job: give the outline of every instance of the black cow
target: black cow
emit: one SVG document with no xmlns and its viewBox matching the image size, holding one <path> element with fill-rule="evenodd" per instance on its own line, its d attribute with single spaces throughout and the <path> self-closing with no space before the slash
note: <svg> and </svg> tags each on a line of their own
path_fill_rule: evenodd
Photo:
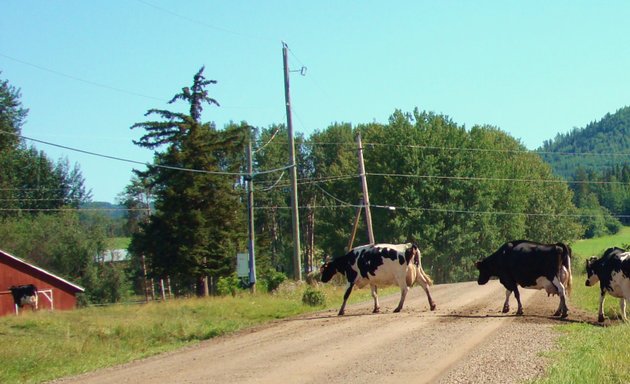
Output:
<svg viewBox="0 0 630 384">
<path fill-rule="evenodd" d="M 509 310 L 509 297 L 513 291 L 519 305 L 516 315 L 522 315 L 523 311 L 518 286 L 531 289 L 545 289 L 548 294 L 558 294 L 560 298 L 560 304 L 554 315 L 564 318 L 568 315 L 568 309 L 566 303 L 566 293 L 570 290 L 572 277 L 570 264 L 571 252 L 570 248 L 563 243 L 549 244 L 544 244 L 523 240 L 519 240 L 506 243 L 491 255 L 475 264 L 479 272 L 478 285 L 486 284 L 491 277 L 497 277 L 506 289 L 506 298 L 502 312 L 506 314 Z"/>
<path fill-rule="evenodd" d="M 598 321 L 603 323 L 604 319 L 603 308 L 605 296 L 607 292 L 612 296 L 620 299 L 620 307 L 623 321 L 627 321 L 626 312 L 626 300 L 630 300 L 630 252 L 627 252 L 623 249 L 614 247 L 606 250 L 601 258 L 591 257 L 586 263 L 586 269 L 587 275 L 586 286 L 592 286 L 600 281 L 600 297 L 598 315 Z"/>
<path fill-rule="evenodd" d="M 33 310 L 37 309 L 38 303 L 38 292 L 36 286 L 32 284 L 26 285 L 12 286 L 8 289 L 11 291 L 14 301 L 15 305 L 21 308 L 25 305 L 30 305 Z"/>
<path fill-rule="evenodd" d="M 426 292 L 431 310 L 435 310 L 436 306 L 431 297 L 428 287 L 432 282 L 430 278 L 423 270 L 421 264 L 421 256 L 419 248 L 414 244 L 408 243 L 406 244 L 380 244 L 360 246 L 353 249 L 345 255 L 326 262 L 320 269 L 322 282 L 329 282 L 338 271 L 346 276 L 348 283 L 343 302 L 338 314 L 340 316 L 344 314 L 346 303 L 354 285 L 360 288 L 370 284 L 374 302 L 374 314 L 380 311 L 377 293 L 377 286 L 396 284 L 400 287 L 401 291 L 400 301 L 394 312 L 399 312 L 402 308 L 407 292 L 417 280 Z"/>
</svg>

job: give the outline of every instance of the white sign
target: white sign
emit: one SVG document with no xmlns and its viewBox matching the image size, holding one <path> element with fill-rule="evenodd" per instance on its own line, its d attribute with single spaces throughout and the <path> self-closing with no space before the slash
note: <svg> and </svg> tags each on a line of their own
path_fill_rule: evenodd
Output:
<svg viewBox="0 0 630 384">
<path fill-rule="evenodd" d="M 249 257 L 248 253 L 237 253 L 237 276 L 240 277 L 248 277 L 249 275 Z"/>
</svg>

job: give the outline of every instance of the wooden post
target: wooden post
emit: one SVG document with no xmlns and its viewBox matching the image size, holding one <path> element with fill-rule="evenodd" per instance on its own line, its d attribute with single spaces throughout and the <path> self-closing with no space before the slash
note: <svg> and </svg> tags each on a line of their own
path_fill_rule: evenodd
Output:
<svg viewBox="0 0 630 384">
<path fill-rule="evenodd" d="M 363 205 L 365 208 L 367 229 L 368 231 L 368 237 L 370 244 L 374 244 L 375 242 L 373 233 L 372 222 L 370 207 L 368 190 L 363 157 L 363 151 L 360 131 L 356 138 L 358 146 L 359 170 L 360 175 L 362 184 L 363 194 Z"/>
<path fill-rule="evenodd" d="M 254 197 L 253 170 L 252 147 L 252 142 L 251 138 L 252 134 L 251 126 L 249 132 L 250 137 L 247 150 L 248 175 L 247 182 L 247 196 L 248 218 L 248 247 L 249 255 L 248 259 L 249 271 L 249 280 L 251 293 L 256 293 L 256 274 L 255 253 L 254 230 Z"/>
<path fill-rule="evenodd" d="M 165 290 L 164 280 L 162 277 L 160 280 L 160 286 L 162 301 L 166 301 Z"/>
<path fill-rule="evenodd" d="M 141 258 L 143 274 L 143 283 L 145 298 L 145 302 L 149 302 L 149 292 L 148 290 L 149 288 L 147 284 L 147 272 L 145 259 L 145 255 L 143 254 L 142 253 Z"/>
<path fill-rule="evenodd" d="M 293 243 L 294 247 L 293 252 L 294 276 L 294 280 L 298 281 L 302 281 L 302 273 L 300 253 L 300 242 L 299 219 L 297 185 L 297 168 L 295 158 L 295 149 L 291 110 L 289 83 L 289 76 L 288 57 L 287 52 L 288 48 L 287 44 L 283 42 L 283 60 L 284 74 L 285 96 L 286 113 L 289 144 L 289 164 L 292 168 L 289 170 L 291 185 L 291 199 L 292 215 Z"/>
<path fill-rule="evenodd" d="M 362 199 L 359 203 L 359 207 L 357 208 L 354 223 L 351 237 L 348 244 L 346 252 L 349 252 L 352 248 L 358 226 L 359 220 L 360 218 L 363 205 L 363 201 Z"/>
</svg>

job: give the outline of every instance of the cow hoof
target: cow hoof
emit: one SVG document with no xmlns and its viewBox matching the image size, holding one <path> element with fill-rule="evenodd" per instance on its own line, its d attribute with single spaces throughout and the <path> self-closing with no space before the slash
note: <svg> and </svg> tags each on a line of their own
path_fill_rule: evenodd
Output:
<svg viewBox="0 0 630 384">
<path fill-rule="evenodd" d="M 568 313 L 563 313 L 560 317 L 563 319 L 568 317 Z"/>
<path fill-rule="evenodd" d="M 605 321 L 605 319 L 603 315 L 598 317 L 598 322 L 600 322 L 600 323 Z"/>
<path fill-rule="evenodd" d="M 380 313 L 380 308 L 375 308 L 373 311 L 373 313 Z"/>
<path fill-rule="evenodd" d="M 338 314 L 338 316 L 343 316 L 345 312 L 340 311 Z"/>
<path fill-rule="evenodd" d="M 561 315 L 561 312 L 560 311 L 556 311 L 553 315 L 555 317 L 557 317 Z M 563 316 L 566 317 L 566 315 Z"/>
<path fill-rule="evenodd" d="M 401 311 L 401 308 L 397 308 L 392 312 L 397 313 Z"/>
<path fill-rule="evenodd" d="M 502 309 L 502 313 L 508 313 L 509 311 L 509 307 L 505 307 Z"/>
<path fill-rule="evenodd" d="M 516 314 L 518 316 L 522 316 L 523 315 L 523 311 L 521 310 L 519 311 L 517 311 Z"/>
<path fill-rule="evenodd" d="M 430 309 L 432 311 L 434 311 L 436 308 L 436 304 L 431 304 Z"/>
</svg>

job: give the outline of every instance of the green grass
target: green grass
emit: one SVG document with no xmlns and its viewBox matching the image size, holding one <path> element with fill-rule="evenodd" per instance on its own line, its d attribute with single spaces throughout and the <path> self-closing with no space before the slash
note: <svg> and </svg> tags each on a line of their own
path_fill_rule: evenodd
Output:
<svg viewBox="0 0 630 384">
<path fill-rule="evenodd" d="M 577 255 L 580 260 L 585 260 L 591 256 L 595 256 L 600 257 L 606 249 L 614 246 L 621 247 L 625 244 L 630 244 L 630 227 L 623 227 L 618 234 L 600 237 L 598 238 L 583 240 L 579 240 L 571 245 L 574 254 Z"/>
<path fill-rule="evenodd" d="M 554 360 L 545 378 L 535 381 L 538 384 L 556 383 L 595 384 L 618 383 L 630 383 L 630 325 L 621 323 L 618 319 L 619 313 L 619 299 L 607 296 L 604 309 L 607 317 L 614 320 L 603 327 L 587 323 L 577 323 L 557 327 L 562 334 L 558 349 L 547 354 Z M 574 255 L 573 262 L 573 288 L 569 303 L 571 306 L 583 309 L 592 314 L 592 322 L 596 322 L 599 299 L 599 287 L 585 287 L 585 260 L 592 256 L 600 257 L 605 249 L 630 243 L 630 227 L 624 227 L 617 235 L 579 241 L 572 245 Z"/>
<path fill-rule="evenodd" d="M 222 297 L 182 299 L 138 305 L 117 305 L 106 307 L 93 307 L 71 311 L 35 312 L 24 311 L 20 316 L 0 317 L 0 360 L 2 364 L 0 371 L 0 383 L 39 383 L 57 378 L 86 372 L 127 362 L 178 348 L 259 324 L 304 313 L 330 308 L 337 310 L 341 304 L 344 287 L 326 285 L 322 289 L 326 297 L 326 304 L 317 308 L 302 304 L 302 295 L 306 286 L 296 287 L 290 284 L 277 294 L 272 295 L 264 293 L 254 294 L 244 293 L 235 297 Z M 371 300 L 369 288 L 354 291 L 350 298 L 349 303 Z M 398 288 L 390 288 L 382 291 L 381 295 L 392 293 Z"/>
<path fill-rule="evenodd" d="M 114 238 L 108 238 L 106 242 L 106 245 L 108 249 L 127 249 L 130 243 L 131 239 L 130 237 L 116 237 Z"/>
</svg>

